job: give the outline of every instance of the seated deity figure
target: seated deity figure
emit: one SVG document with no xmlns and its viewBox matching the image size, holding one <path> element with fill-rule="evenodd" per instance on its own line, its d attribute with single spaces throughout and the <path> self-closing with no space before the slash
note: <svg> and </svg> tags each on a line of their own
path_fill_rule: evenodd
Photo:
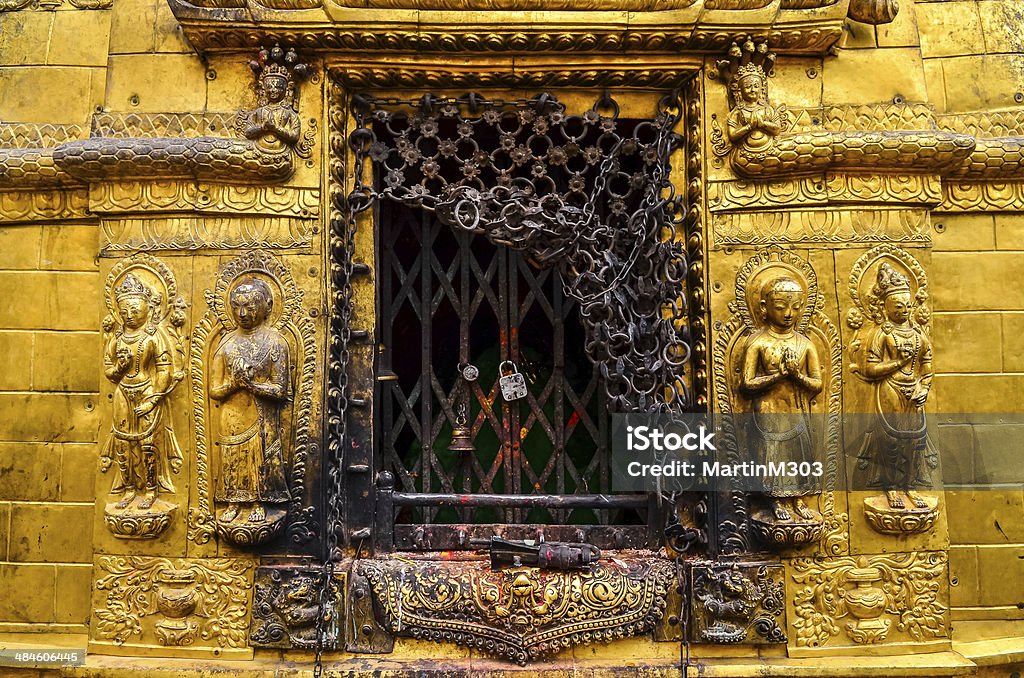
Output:
<svg viewBox="0 0 1024 678">
<path fill-rule="evenodd" d="M 117 470 L 110 492 L 123 494 L 113 508 L 120 511 L 134 508 L 145 510 L 152 508 L 160 492 L 175 492 L 170 475 L 180 468 L 183 457 L 172 428 L 167 397 L 176 384 L 173 375 L 173 346 L 171 341 L 152 319 L 152 304 L 159 298 L 137 277 L 128 273 L 114 292 L 120 325 L 105 345 L 104 371 L 106 378 L 117 386 L 112 396 L 112 432 L 101 458 L 105 471 L 114 461 Z"/>
<path fill-rule="evenodd" d="M 292 97 L 292 76 L 287 67 L 281 64 L 271 61 L 258 68 L 258 89 L 260 101 L 258 107 L 249 112 L 244 122 L 243 131 L 245 137 L 255 141 L 269 152 L 278 152 L 294 146 L 300 140 L 301 122 L 294 108 Z"/>
<path fill-rule="evenodd" d="M 748 338 L 743 357 L 741 392 L 751 400 L 753 412 L 752 441 L 757 463 L 815 462 L 816 457 L 809 425 L 810 400 L 823 389 L 819 356 L 812 340 L 795 328 L 807 301 L 806 291 L 791 277 L 779 276 L 766 282 L 760 292 L 759 309 L 764 325 Z M 814 477 L 790 476 L 769 476 L 764 483 L 772 514 L 777 521 L 812 520 L 818 518 L 805 502 L 804 497 L 821 493 Z"/>
<path fill-rule="evenodd" d="M 913 319 L 913 305 L 909 279 L 886 262 L 879 269 L 872 296 L 881 307 L 884 320 L 873 332 L 868 347 L 866 364 L 857 369 L 874 385 L 875 421 L 861 456 L 863 464 L 874 461 L 874 477 L 869 480 L 869 487 L 883 490 L 890 509 L 905 509 L 902 493 L 918 509 L 928 509 L 931 505 L 914 489 L 929 486 L 927 464 L 937 464 L 937 453 L 928 439 L 924 410 L 933 378 L 931 342 L 922 329 Z"/>
<path fill-rule="evenodd" d="M 773 137 L 779 134 L 783 128 L 782 118 L 779 110 L 769 104 L 767 96 L 767 78 L 761 67 L 751 63 L 739 68 L 730 84 L 730 88 L 735 105 L 730 112 L 727 120 L 729 140 L 736 146 L 755 153 L 771 146 Z"/>
<path fill-rule="evenodd" d="M 268 284 L 255 276 L 240 281 L 230 293 L 229 303 L 237 327 L 225 335 L 215 351 L 211 365 L 210 396 L 220 403 L 220 424 L 216 442 L 220 452 L 220 466 L 214 499 L 228 507 L 217 516 L 224 523 L 241 520 L 251 523 L 264 523 L 270 507 L 288 503 L 289 493 L 285 478 L 282 420 L 282 411 L 290 399 L 290 363 L 289 346 L 283 335 L 268 323 L 273 304 L 273 296 Z"/>
</svg>

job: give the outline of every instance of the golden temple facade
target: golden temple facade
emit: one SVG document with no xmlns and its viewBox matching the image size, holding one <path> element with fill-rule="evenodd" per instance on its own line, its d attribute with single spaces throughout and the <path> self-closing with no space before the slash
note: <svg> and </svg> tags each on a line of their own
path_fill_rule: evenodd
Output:
<svg viewBox="0 0 1024 678">
<path fill-rule="evenodd" d="M 1024 667 L 1024 477 L 1019 460 L 1024 352 L 1024 8 L 1013 0 L 0 0 L 0 676 L 297 676 L 436 673 L 734 676 L 1017 676 Z M 723 459 L 820 468 L 820 483 L 789 479 L 754 488 L 621 489 L 612 431 L 620 414 L 721 414 Z"/>
</svg>

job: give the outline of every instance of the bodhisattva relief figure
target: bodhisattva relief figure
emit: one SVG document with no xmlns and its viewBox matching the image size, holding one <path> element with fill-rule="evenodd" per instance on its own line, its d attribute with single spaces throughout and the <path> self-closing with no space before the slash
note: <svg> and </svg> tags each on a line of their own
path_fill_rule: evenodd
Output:
<svg viewBox="0 0 1024 678">
<path fill-rule="evenodd" d="M 917 490 L 931 486 L 930 471 L 938 465 L 937 452 L 929 439 L 924 408 L 928 398 L 933 377 L 931 341 L 915 318 L 917 306 L 909 278 L 884 260 L 878 267 L 876 281 L 868 297 L 875 322 L 866 343 L 866 361 L 851 366 L 851 370 L 873 385 L 874 419 L 858 456 L 861 469 L 871 467 L 868 487 L 884 491 L 885 506 L 868 498 L 865 503 L 867 517 L 872 526 L 885 533 L 922 531 L 929 528 L 937 514 L 937 498 L 921 495 Z M 928 514 L 915 517 L 900 514 Z"/>
<path fill-rule="evenodd" d="M 767 44 L 748 41 L 733 44 L 730 49 L 729 59 L 718 62 L 719 73 L 723 83 L 728 85 L 730 104 L 725 137 L 715 121 L 712 143 L 716 155 L 720 157 L 734 151 L 750 157 L 757 157 L 772 147 L 774 137 L 786 130 L 789 123 L 784 106 L 771 106 L 768 96 L 768 73 L 774 65 L 775 55 L 768 52 Z"/>
<path fill-rule="evenodd" d="M 730 87 L 735 104 L 727 119 L 729 139 L 735 147 L 742 146 L 755 154 L 771 146 L 772 138 L 782 131 L 783 125 L 780 112 L 769 104 L 767 96 L 767 76 L 761 68 L 753 64 L 748 64 L 739 68 Z"/>
<path fill-rule="evenodd" d="M 267 152 L 278 153 L 293 149 L 302 157 L 308 157 L 310 148 L 306 142 L 301 143 L 301 121 L 297 112 L 297 79 L 308 76 L 308 67 L 298 62 L 298 57 L 293 50 L 286 51 L 277 46 L 273 48 L 261 50 L 257 60 L 249 63 L 256 77 L 257 107 L 250 111 L 241 113 L 239 117 L 239 129 L 246 138 L 254 141 Z"/>
<path fill-rule="evenodd" d="M 220 452 L 220 471 L 217 475 L 215 501 L 227 506 L 216 515 L 220 523 L 245 522 L 257 525 L 268 522 L 268 512 L 273 512 L 271 520 L 281 520 L 290 494 L 285 479 L 282 421 L 282 410 L 290 399 L 290 358 L 288 344 L 280 332 L 268 323 L 273 304 L 273 295 L 267 283 L 253 276 L 240 281 L 230 293 L 230 308 L 237 327 L 225 335 L 213 355 L 210 382 L 210 397 L 219 403 L 220 428 L 216 443 Z"/>
<path fill-rule="evenodd" d="M 811 339 L 796 329 L 808 296 L 799 282 L 789 277 L 781 276 L 766 281 L 760 293 L 759 310 L 765 324 L 747 340 L 743 356 L 741 391 L 751 401 L 753 413 L 753 443 L 757 463 L 815 462 L 817 458 L 809 425 L 810 401 L 823 387 L 819 356 Z M 778 522 L 820 522 L 820 516 L 806 504 L 805 497 L 821 493 L 813 476 L 792 475 L 766 477 L 765 491 L 773 518 Z"/>
<path fill-rule="evenodd" d="M 111 493 L 120 495 L 116 502 L 107 505 L 105 517 L 108 526 L 117 536 L 129 538 L 152 538 L 166 528 L 175 506 L 159 499 L 159 494 L 175 492 L 171 476 L 181 468 L 183 456 L 173 430 L 168 405 L 168 396 L 183 376 L 175 371 L 175 341 L 160 325 L 157 316 L 161 297 L 133 274 L 128 272 L 114 291 L 117 318 L 111 317 L 107 321 L 110 334 L 105 347 L 104 374 L 116 387 L 112 395 L 112 431 L 100 461 L 105 472 L 113 463 L 115 472 Z"/>
</svg>

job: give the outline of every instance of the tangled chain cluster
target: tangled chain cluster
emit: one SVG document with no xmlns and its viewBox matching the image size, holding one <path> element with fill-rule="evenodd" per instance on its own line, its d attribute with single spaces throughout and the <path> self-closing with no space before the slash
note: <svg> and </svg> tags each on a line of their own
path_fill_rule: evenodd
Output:
<svg viewBox="0 0 1024 678">
<path fill-rule="evenodd" d="M 474 93 L 455 100 L 429 95 L 413 100 L 356 97 L 353 102 L 357 126 L 349 138 L 360 168 L 369 157 L 380 187 L 374 191 L 359 174 L 351 200 L 368 206 L 375 198 L 392 200 L 433 210 L 443 223 L 467 230 L 522 251 L 537 267 L 557 266 L 567 295 L 577 300 L 587 334 L 586 353 L 601 369 L 613 411 L 682 411 L 690 405 L 685 372 L 690 355 L 685 291 L 687 263 L 681 235 L 686 206 L 670 182 L 670 157 L 683 141 L 673 130 L 683 110 L 675 97 L 663 98 L 652 121 L 620 119 L 618 105 L 607 94 L 581 115 L 567 115 L 565 106 L 549 93 L 518 100 L 487 100 Z"/>
</svg>

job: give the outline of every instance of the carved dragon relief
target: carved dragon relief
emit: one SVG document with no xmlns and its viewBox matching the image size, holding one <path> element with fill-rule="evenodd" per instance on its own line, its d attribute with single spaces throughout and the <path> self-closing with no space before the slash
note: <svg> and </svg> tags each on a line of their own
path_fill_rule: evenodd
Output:
<svg viewBox="0 0 1024 678">
<path fill-rule="evenodd" d="M 667 591 L 677 575 L 671 562 L 649 556 L 642 558 L 603 561 L 588 571 L 566 572 L 524 567 L 491 570 L 486 561 L 458 561 L 415 563 L 402 559 L 362 560 L 358 565 L 361 574 L 367 576 L 387 626 L 396 635 L 462 644 L 524 664 L 573 645 L 636 635 L 652 630 L 665 611 Z"/>
</svg>

